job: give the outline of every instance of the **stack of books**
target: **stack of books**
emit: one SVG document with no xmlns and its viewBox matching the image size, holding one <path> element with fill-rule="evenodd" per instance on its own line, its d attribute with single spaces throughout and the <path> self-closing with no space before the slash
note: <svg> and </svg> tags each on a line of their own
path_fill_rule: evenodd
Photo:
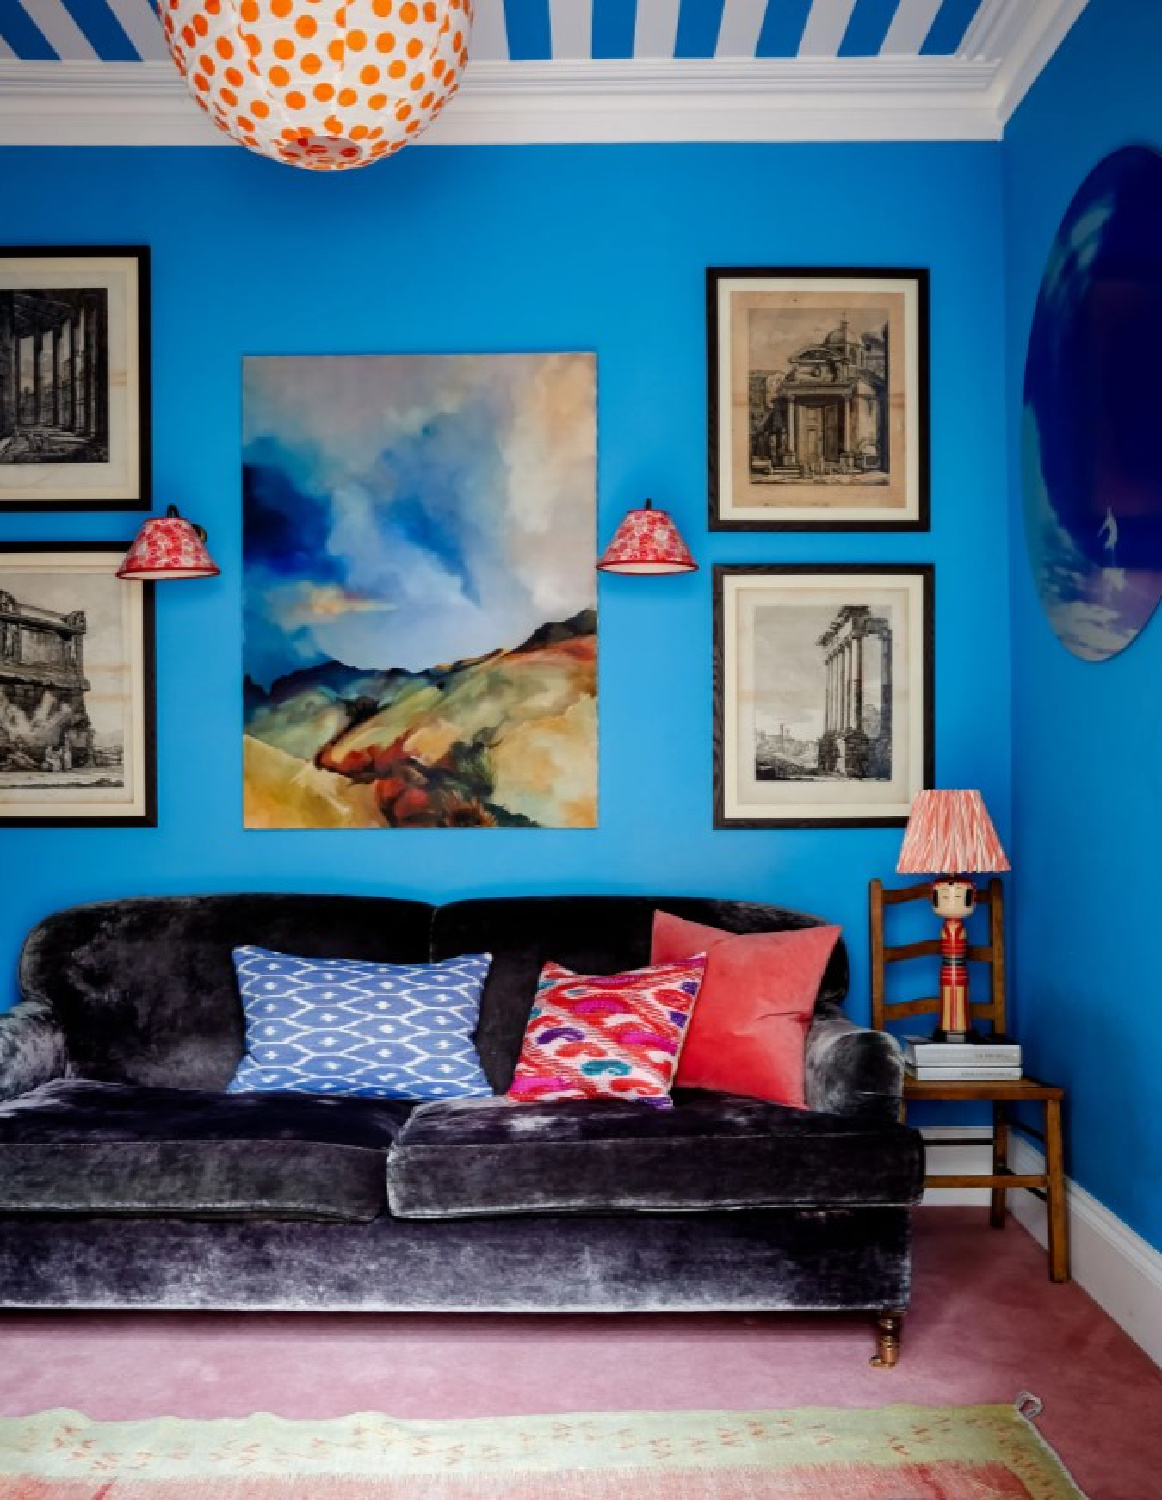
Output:
<svg viewBox="0 0 1162 1500">
<path fill-rule="evenodd" d="M 964 1081 L 1013 1081 L 1022 1078 L 1022 1057 L 1020 1044 L 1001 1034 L 958 1043 L 934 1041 L 931 1037 L 904 1037 L 905 1068 L 908 1075 L 920 1081 L 941 1082 Z"/>
</svg>

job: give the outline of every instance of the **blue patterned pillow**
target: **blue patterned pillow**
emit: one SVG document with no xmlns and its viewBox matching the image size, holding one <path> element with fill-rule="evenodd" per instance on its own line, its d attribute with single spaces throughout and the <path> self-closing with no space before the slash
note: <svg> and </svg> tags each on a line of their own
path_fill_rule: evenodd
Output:
<svg viewBox="0 0 1162 1500">
<path fill-rule="evenodd" d="M 472 1039 L 491 958 L 489 954 L 462 955 L 431 964 L 402 965 L 297 957 L 246 945 L 233 951 L 245 1018 L 246 1052 L 226 1092 L 286 1092 L 422 1100 L 492 1095 Z"/>
</svg>

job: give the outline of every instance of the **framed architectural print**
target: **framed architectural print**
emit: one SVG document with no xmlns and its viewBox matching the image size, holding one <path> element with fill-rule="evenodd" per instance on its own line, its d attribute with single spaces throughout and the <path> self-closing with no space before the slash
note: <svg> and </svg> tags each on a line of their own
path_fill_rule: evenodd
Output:
<svg viewBox="0 0 1162 1500">
<path fill-rule="evenodd" d="M 115 574 L 129 543 L 11 543 L 0 546 L 0 825 L 152 826 L 156 823 L 153 607 L 153 584 L 121 581 Z"/>
<path fill-rule="evenodd" d="M 711 269 L 707 273 L 708 337 L 710 529 L 722 530 L 926 530 L 929 524 L 928 395 L 928 272 L 914 269 Z"/>
<path fill-rule="evenodd" d="M 934 568 L 926 565 L 718 566 L 714 569 L 715 687 L 715 827 L 903 826 L 916 792 L 933 784 Z"/>
<path fill-rule="evenodd" d="M 69 248 L 0 247 L 0 510 L 148 509 L 150 504 L 149 251 L 144 247 Z"/>
</svg>

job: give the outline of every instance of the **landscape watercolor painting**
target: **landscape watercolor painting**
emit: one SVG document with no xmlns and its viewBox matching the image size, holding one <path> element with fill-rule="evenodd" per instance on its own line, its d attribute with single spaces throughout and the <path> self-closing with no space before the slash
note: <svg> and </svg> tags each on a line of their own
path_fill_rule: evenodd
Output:
<svg viewBox="0 0 1162 1500">
<path fill-rule="evenodd" d="M 541 355 L 250 357 L 243 369 L 244 629 L 244 823 L 250 829 L 449 827 L 593 828 L 597 822 L 596 453 L 595 355 L 564 353 Z"/>
</svg>

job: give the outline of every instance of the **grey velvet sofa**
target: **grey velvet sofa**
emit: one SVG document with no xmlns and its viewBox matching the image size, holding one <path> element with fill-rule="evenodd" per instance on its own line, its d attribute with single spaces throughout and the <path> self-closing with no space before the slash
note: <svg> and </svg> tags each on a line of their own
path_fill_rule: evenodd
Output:
<svg viewBox="0 0 1162 1500">
<path fill-rule="evenodd" d="M 807 1110 L 796 1110 L 737 1096 L 685 1092 L 664 1112 L 629 1100 L 511 1105 L 499 1099 L 421 1104 L 283 1094 L 225 1095 L 242 1050 L 243 1024 L 230 951 L 242 943 L 316 957 L 412 963 L 483 950 L 493 954 L 476 1040 L 490 1084 L 500 1093 L 510 1082 L 541 965 L 549 957 L 579 971 L 609 973 L 646 964 L 655 909 L 740 933 L 808 926 L 819 919 L 776 907 L 688 898 L 548 897 L 465 900 L 438 907 L 399 898 L 253 895 L 118 900 L 56 912 L 29 934 L 20 961 L 21 1000 L 0 1022 L 0 1307 L 115 1308 L 621 1312 L 787 1309 L 871 1312 L 878 1320 L 878 1363 L 895 1364 L 910 1287 L 909 1210 L 923 1189 L 920 1136 L 897 1121 L 902 1066 L 894 1044 L 842 1015 L 849 970 L 841 942 L 824 976 L 807 1042 Z"/>
</svg>

